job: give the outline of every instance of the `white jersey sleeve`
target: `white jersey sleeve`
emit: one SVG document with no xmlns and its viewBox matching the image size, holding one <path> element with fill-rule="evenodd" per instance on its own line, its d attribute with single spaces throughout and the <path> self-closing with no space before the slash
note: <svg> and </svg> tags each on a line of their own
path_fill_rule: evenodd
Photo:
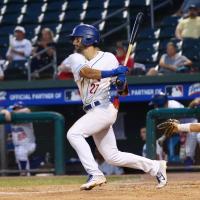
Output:
<svg viewBox="0 0 200 200">
<path fill-rule="evenodd" d="M 80 77 L 79 73 L 81 69 L 86 63 L 86 59 L 82 55 L 78 53 L 73 53 L 75 54 L 72 54 L 65 59 L 62 64 L 64 64 L 65 67 L 73 73 L 75 81 L 79 80 L 80 78 Z"/>
<path fill-rule="evenodd" d="M 29 57 L 31 55 L 32 51 L 32 46 L 30 41 L 26 39 L 25 40 L 25 44 L 24 53 L 26 57 Z"/>
</svg>

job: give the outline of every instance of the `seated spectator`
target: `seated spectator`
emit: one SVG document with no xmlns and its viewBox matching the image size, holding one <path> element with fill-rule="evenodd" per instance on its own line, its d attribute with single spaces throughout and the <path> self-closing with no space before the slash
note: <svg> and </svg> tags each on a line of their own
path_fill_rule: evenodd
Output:
<svg viewBox="0 0 200 200">
<path fill-rule="evenodd" d="M 9 48 L 6 54 L 7 59 L 9 62 L 8 68 L 7 68 L 5 72 L 5 76 L 9 76 L 12 72 L 10 71 L 20 71 L 26 74 L 27 70 L 25 67 L 25 62 L 26 64 L 27 58 L 31 55 L 32 47 L 31 42 L 27 39 L 25 37 L 25 32 L 26 34 L 24 27 L 20 26 L 17 26 L 14 30 L 14 37 L 9 39 L 11 40 L 10 41 Z M 15 76 L 11 77 L 14 78 L 15 78 Z M 15 75 L 14 72 L 13 74 Z"/>
<path fill-rule="evenodd" d="M 182 72 L 188 72 L 191 65 L 192 65 L 192 61 L 185 57 L 185 56 L 177 54 L 176 46 L 173 42 L 169 42 L 167 45 L 167 50 L 166 48 L 167 53 L 162 55 L 159 62 L 160 69 L 158 70 L 154 69 L 156 68 L 151 68 L 149 72 L 148 71 L 148 75 L 166 74 L 170 74 Z"/>
<path fill-rule="evenodd" d="M 198 0 L 184 0 L 180 8 L 177 12 L 176 14 L 180 16 L 184 16 L 188 15 L 189 8 L 192 4 L 197 6 L 197 8 L 200 8 L 200 1 Z"/>
<path fill-rule="evenodd" d="M 4 80 L 4 66 L 6 61 L 2 59 L 1 58 L 0 56 L 0 81 L 3 80 Z"/>
<path fill-rule="evenodd" d="M 124 45 L 119 42 L 117 42 L 117 46 L 116 53 L 115 55 L 119 63 L 123 65 L 126 57 L 126 51 Z M 133 58 L 129 57 L 128 61 L 126 65 L 129 69 L 129 73 L 130 72 L 132 71 L 134 66 L 134 62 Z"/>
<path fill-rule="evenodd" d="M 190 5 L 189 9 L 188 18 L 187 18 L 180 20 L 180 21 L 177 26 L 176 31 L 175 33 L 177 38 L 181 40 L 189 38 L 195 39 L 199 39 L 200 37 L 200 17 L 198 15 L 198 9 L 196 5 Z"/>
<path fill-rule="evenodd" d="M 143 146 L 142 151 L 142 155 L 143 157 L 147 157 L 146 142 L 146 134 L 147 130 L 146 132 L 146 127 L 142 127 L 141 129 L 140 127 L 140 136 L 142 140 L 145 144 Z M 159 145 L 158 140 L 156 140 L 156 158 L 157 160 L 161 160 L 165 159 L 164 160 L 166 159 L 166 155 L 164 151 L 163 152 L 163 147 Z"/>
<path fill-rule="evenodd" d="M 33 52 L 33 56 L 35 56 L 32 61 L 31 64 L 31 71 L 34 72 L 38 70 L 52 62 L 53 58 L 53 54 L 57 51 L 55 49 L 56 45 L 54 41 L 54 35 L 52 31 L 48 28 L 43 28 L 41 32 L 41 35 L 38 40 L 34 46 Z M 45 52 L 39 55 L 36 55 L 40 52 L 44 50 L 44 49 L 48 49 Z"/>
</svg>

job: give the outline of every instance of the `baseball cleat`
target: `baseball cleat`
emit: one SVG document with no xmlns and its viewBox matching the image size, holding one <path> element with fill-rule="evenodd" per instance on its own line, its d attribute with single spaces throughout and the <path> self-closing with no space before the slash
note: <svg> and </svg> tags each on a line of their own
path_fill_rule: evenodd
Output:
<svg viewBox="0 0 200 200">
<path fill-rule="evenodd" d="M 156 176 L 158 183 L 157 187 L 155 188 L 159 188 L 157 189 L 164 187 L 167 183 L 167 176 L 166 172 L 167 166 L 167 162 L 165 161 L 159 161 L 160 163 L 160 168 Z"/>
<path fill-rule="evenodd" d="M 106 183 L 106 179 L 104 175 L 90 175 L 86 183 L 82 185 L 81 184 L 80 190 L 90 190 L 96 186 L 100 185 L 99 186 L 105 183 Z"/>
</svg>

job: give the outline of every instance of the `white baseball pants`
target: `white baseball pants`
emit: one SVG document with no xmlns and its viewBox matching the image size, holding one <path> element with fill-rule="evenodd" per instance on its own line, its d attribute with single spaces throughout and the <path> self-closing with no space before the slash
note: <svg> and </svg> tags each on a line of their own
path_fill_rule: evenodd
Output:
<svg viewBox="0 0 200 200">
<path fill-rule="evenodd" d="M 72 146 L 76 151 L 78 155 L 80 160 L 88 174 L 95 175 L 100 175 L 104 174 L 100 171 L 91 151 L 90 147 L 84 138 L 92 136 L 99 151 L 107 162 L 110 164 L 118 166 L 125 167 L 133 168 L 142 170 L 147 173 L 149 173 L 153 176 L 156 176 L 160 166 L 158 161 L 149 159 L 129 153 L 122 152 L 118 150 L 114 133 L 111 125 L 115 122 L 117 115 L 117 109 L 115 109 L 112 103 L 109 103 L 105 105 L 100 105 L 90 110 L 75 123 L 69 130 L 67 134 L 67 138 Z"/>
<path fill-rule="evenodd" d="M 15 150 L 14 148 L 15 152 L 16 161 L 18 164 L 20 170 L 19 160 L 20 161 L 27 161 L 26 169 L 28 169 L 26 170 L 30 169 L 29 161 L 28 156 L 34 152 L 36 148 L 36 144 L 34 143 L 30 143 L 26 144 L 15 146 Z"/>
</svg>

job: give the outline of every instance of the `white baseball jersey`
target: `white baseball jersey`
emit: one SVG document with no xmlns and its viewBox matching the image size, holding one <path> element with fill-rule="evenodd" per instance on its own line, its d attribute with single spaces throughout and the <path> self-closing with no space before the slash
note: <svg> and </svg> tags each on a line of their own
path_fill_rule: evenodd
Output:
<svg viewBox="0 0 200 200">
<path fill-rule="evenodd" d="M 26 123 L 24 124 L 16 124 L 11 126 L 12 132 L 12 137 L 14 146 L 15 145 L 22 145 L 30 143 L 34 143 L 35 142 L 35 138 L 34 134 L 33 125 L 32 123 Z"/>
<path fill-rule="evenodd" d="M 9 47 L 8 52 L 7 50 L 6 56 L 12 56 L 12 58 L 14 61 L 25 60 L 26 58 L 27 57 L 31 55 L 32 50 L 32 46 L 30 41 L 26 39 L 21 40 L 19 41 L 15 39 L 13 39 L 12 42 L 11 47 Z M 11 49 L 13 49 L 17 51 L 24 52 L 24 55 L 26 56 L 22 56 L 14 53 L 11 53 Z"/>
<path fill-rule="evenodd" d="M 72 54 L 66 59 L 64 61 L 65 66 L 71 66 L 71 70 L 74 76 L 74 78 L 78 86 L 83 103 L 85 105 L 91 104 L 91 103 L 99 100 L 100 101 L 105 101 L 103 102 L 109 101 L 110 97 L 110 88 L 111 78 L 106 78 L 99 80 L 95 80 L 83 78 L 79 75 L 81 69 L 87 65 L 88 66 L 93 69 L 102 70 L 111 70 L 117 68 L 119 64 L 116 58 L 112 53 L 106 52 L 98 51 L 97 55 L 92 59 L 90 61 L 86 60 L 83 56 L 77 53 Z"/>
<path fill-rule="evenodd" d="M 177 101 L 173 100 L 168 100 L 168 108 L 184 108 L 184 105 Z"/>
</svg>

